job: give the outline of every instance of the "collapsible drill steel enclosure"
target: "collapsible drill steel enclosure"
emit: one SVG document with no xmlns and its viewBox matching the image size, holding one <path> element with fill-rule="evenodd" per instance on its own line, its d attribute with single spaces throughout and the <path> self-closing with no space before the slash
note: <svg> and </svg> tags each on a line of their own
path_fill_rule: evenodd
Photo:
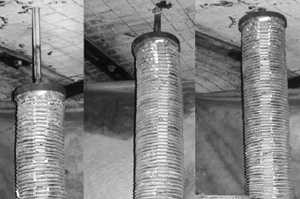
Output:
<svg viewBox="0 0 300 199">
<path fill-rule="evenodd" d="M 244 108 L 246 174 L 248 191 L 250 198 L 263 199 L 270 199 L 289 198 L 289 179 L 288 175 L 289 161 L 289 123 L 287 73 L 285 55 L 285 29 L 287 24 L 285 17 L 278 13 L 261 10 L 247 14 L 239 21 L 239 27 L 242 37 L 242 66 L 243 86 Z"/>
<path fill-rule="evenodd" d="M 136 160 L 135 171 L 135 199 L 173 199 L 183 199 L 184 182 L 183 175 L 183 136 L 182 132 L 183 126 L 183 117 L 182 90 L 180 74 L 179 41 L 175 36 L 164 32 L 151 32 L 140 36 L 132 43 L 132 48 L 136 63 L 136 122 L 135 155 Z"/>
<path fill-rule="evenodd" d="M 18 199 L 47 199 L 45 198 L 61 199 L 65 198 L 65 183 L 64 178 L 65 174 L 64 165 L 64 135 L 62 129 L 64 114 L 64 89 L 56 85 L 45 84 L 41 83 L 37 84 L 34 83 L 22 86 L 16 89 L 15 94 L 15 101 L 17 105 L 16 142 L 16 194 Z"/>
</svg>

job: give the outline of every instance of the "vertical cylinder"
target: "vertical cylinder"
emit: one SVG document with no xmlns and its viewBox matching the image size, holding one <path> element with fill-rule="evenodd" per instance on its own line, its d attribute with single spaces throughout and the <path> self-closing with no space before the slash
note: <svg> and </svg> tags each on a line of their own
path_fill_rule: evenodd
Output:
<svg viewBox="0 0 300 199">
<path fill-rule="evenodd" d="M 250 198 L 262 199 L 269 198 L 276 199 L 280 198 L 289 199 L 289 180 L 288 173 L 289 151 L 289 120 L 288 103 L 287 72 L 285 56 L 285 36 L 286 20 L 284 16 L 275 12 L 257 11 L 244 16 L 239 23 L 239 27 L 242 37 L 242 64 L 243 86 L 244 108 L 245 142 L 246 174 L 248 189 Z"/>
<path fill-rule="evenodd" d="M 64 151 L 64 135 L 62 129 L 64 114 L 64 93 L 63 89 L 55 85 L 41 84 L 29 84 L 16 89 L 15 96 L 15 100 L 17 104 L 16 153 L 16 192 L 17 198 L 24 199 L 43 199 L 47 198 L 60 199 L 65 199 L 65 188 Z"/>
<path fill-rule="evenodd" d="M 183 118 L 182 91 L 180 72 L 179 49 L 179 42 L 177 38 L 169 33 L 159 32 L 152 32 L 139 36 L 133 43 L 132 48 L 136 63 L 137 92 L 136 93 L 136 120 L 135 155 L 135 199 L 182 199 L 184 190 L 183 169 L 183 136 L 182 132 L 183 126 L 182 122 Z"/>
</svg>

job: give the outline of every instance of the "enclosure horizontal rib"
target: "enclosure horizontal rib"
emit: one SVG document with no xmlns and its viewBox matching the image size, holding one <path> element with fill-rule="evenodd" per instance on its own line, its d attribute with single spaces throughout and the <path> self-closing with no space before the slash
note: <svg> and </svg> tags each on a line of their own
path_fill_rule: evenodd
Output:
<svg viewBox="0 0 300 199">
<path fill-rule="evenodd" d="M 201 195 L 200 194 L 199 199 L 250 199 L 249 196 L 243 195 Z"/>
</svg>

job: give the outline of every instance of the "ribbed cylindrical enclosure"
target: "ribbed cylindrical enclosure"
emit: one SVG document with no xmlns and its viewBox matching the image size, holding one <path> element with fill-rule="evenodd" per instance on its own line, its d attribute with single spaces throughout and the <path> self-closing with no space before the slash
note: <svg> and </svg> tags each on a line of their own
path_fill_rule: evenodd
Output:
<svg viewBox="0 0 300 199">
<path fill-rule="evenodd" d="M 250 199 L 249 196 L 243 195 L 200 195 L 196 198 L 203 199 Z"/>
<path fill-rule="evenodd" d="M 64 93 L 63 89 L 55 85 L 41 84 L 29 84 L 16 89 L 15 96 L 15 100 L 17 104 L 16 153 L 16 194 L 18 199 L 61 199 L 65 198 L 65 185 L 64 154 L 64 136 L 63 132 L 64 104 Z"/>
<path fill-rule="evenodd" d="M 285 56 L 285 36 L 286 20 L 284 16 L 275 12 L 257 11 L 244 16 L 239 22 L 239 26 L 242 36 L 242 64 L 243 86 L 245 138 L 246 175 L 249 194 L 250 198 L 263 199 L 270 199 L 289 198 L 289 179 L 288 175 L 289 161 L 289 120 L 288 101 L 287 72 Z"/>
<path fill-rule="evenodd" d="M 132 47 L 136 63 L 137 92 L 136 93 L 136 126 L 135 149 L 135 199 L 182 199 L 184 182 L 183 177 L 183 135 L 182 131 L 183 127 L 183 115 L 182 93 L 179 51 L 179 42 L 177 38 L 169 33 L 159 32 L 153 32 L 142 35 L 135 40 Z"/>
</svg>

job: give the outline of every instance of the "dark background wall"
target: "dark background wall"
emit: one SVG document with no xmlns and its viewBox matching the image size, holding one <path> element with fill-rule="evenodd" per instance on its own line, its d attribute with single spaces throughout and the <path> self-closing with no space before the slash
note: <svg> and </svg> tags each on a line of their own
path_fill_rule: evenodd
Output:
<svg viewBox="0 0 300 199">
<path fill-rule="evenodd" d="M 78 112 L 67 112 L 65 115 L 64 127 L 65 139 L 65 161 L 66 183 L 67 199 L 83 199 L 83 170 L 82 166 L 83 154 L 81 140 L 83 129 L 83 111 Z M 12 112 L 4 113 L 0 111 L 0 198 L 6 198 L 8 199 L 15 198 L 14 187 L 14 155 L 15 125 L 15 114 Z"/>
<path fill-rule="evenodd" d="M 242 118 L 242 112 L 241 103 L 238 101 L 227 101 L 198 99 L 196 102 L 197 124 L 196 144 L 197 148 L 196 165 L 196 189 L 198 193 L 227 195 L 238 194 L 245 194 L 244 189 L 245 183 L 243 175 L 244 170 L 243 167 L 243 141 Z M 294 187 L 293 194 L 295 198 L 300 198 L 300 190 L 296 188 L 300 186 L 300 129 L 300 105 L 299 100 L 290 101 L 290 143 L 291 151 L 290 178 Z"/>
</svg>

